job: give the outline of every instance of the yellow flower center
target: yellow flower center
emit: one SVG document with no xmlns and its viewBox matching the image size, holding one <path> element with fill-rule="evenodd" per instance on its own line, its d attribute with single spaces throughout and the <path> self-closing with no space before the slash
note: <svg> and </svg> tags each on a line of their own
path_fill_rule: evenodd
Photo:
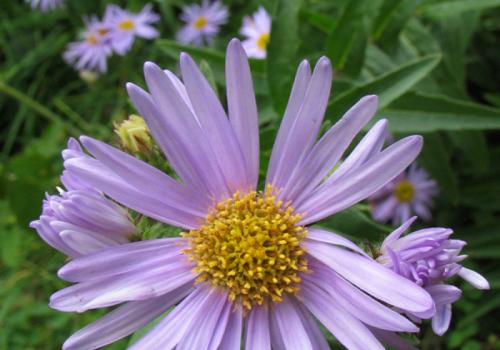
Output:
<svg viewBox="0 0 500 350">
<path fill-rule="evenodd" d="M 195 20 L 193 24 L 196 29 L 199 30 L 203 29 L 207 24 L 208 22 L 207 18 L 204 16 L 200 16 Z"/>
<path fill-rule="evenodd" d="M 396 197 L 399 202 L 410 202 L 413 198 L 415 193 L 415 189 L 412 183 L 406 180 L 403 180 L 396 185 L 394 192 L 395 197 Z"/>
<path fill-rule="evenodd" d="M 231 198 L 219 202 L 207 216 L 205 221 L 198 229 L 183 233 L 183 237 L 190 239 L 190 247 L 184 251 L 196 265 L 193 272 L 200 273 L 197 282 L 207 281 L 213 285 L 228 289 L 230 300 L 238 301 L 249 311 L 254 304 L 262 305 L 267 299 L 276 302 L 282 301 L 283 293 L 296 293 L 299 289 L 300 278 L 298 273 L 307 271 L 307 262 L 304 249 L 300 247 L 300 242 L 307 234 L 307 228 L 297 225 L 302 216 L 293 213 L 293 208 L 276 199 L 270 186 L 262 193 L 252 192 L 242 195 L 237 192 Z"/>
<path fill-rule="evenodd" d="M 270 39 L 270 37 L 269 33 L 264 33 L 260 35 L 257 40 L 257 47 L 263 50 L 266 49 L 268 43 Z"/>
<path fill-rule="evenodd" d="M 135 28 L 135 24 L 133 20 L 129 19 L 125 20 L 124 20 L 119 23 L 119 29 L 127 31 L 131 30 Z"/>
<path fill-rule="evenodd" d="M 90 34 L 86 36 L 86 42 L 91 45 L 96 45 L 98 42 L 97 38 L 94 34 Z"/>
</svg>

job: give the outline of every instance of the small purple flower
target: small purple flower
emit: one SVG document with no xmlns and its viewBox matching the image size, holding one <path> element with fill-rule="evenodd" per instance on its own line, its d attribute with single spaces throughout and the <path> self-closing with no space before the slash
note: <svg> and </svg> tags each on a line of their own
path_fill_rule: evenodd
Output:
<svg viewBox="0 0 500 350">
<path fill-rule="evenodd" d="M 32 9 L 37 9 L 43 12 L 46 12 L 54 10 L 63 6 L 64 2 L 64 0 L 27 0 L 31 5 Z"/>
<path fill-rule="evenodd" d="M 489 282 L 478 273 L 464 267 L 459 263 L 467 257 L 460 254 L 462 248 L 466 245 L 465 241 L 450 239 L 453 230 L 445 228 L 427 228 L 401 236 L 417 218 L 413 217 L 407 221 L 384 240 L 380 249 L 380 255 L 377 259 L 380 263 L 408 279 L 425 288 L 433 298 L 436 306 L 436 313 L 432 319 L 432 328 L 436 334 L 443 335 L 448 329 L 451 319 L 451 304 L 460 298 L 462 290 L 446 282 L 452 277 L 458 275 L 478 289 L 489 289 Z M 420 318 L 419 313 L 412 313 L 415 318 Z"/>
<path fill-rule="evenodd" d="M 229 15 L 228 9 L 218 0 L 211 2 L 208 0 L 203 0 L 201 5 L 195 4 L 183 7 L 183 11 L 180 18 L 186 23 L 184 27 L 178 31 L 177 36 L 176 35 L 178 41 L 185 44 L 192 44 L 197 46 L 201 46 L 205 44 L 211 44 L 213 38 L 219 31 L 219 27 L 227 22 L 227 19 Z"/>
<path fill-rule="evenodd" d="M 428 174 L 424 169 L 413 163 L 406 171 L 401 174 L 370 198 L 373 218 L 378 221 L 384 223 L 390 221 L 395 225 L 399 225 L 409 219 L 413 215 L 417 215 L 426 222 L 432 218 L 430 210 L 433 204 L 433 198 L 439 191 L 437 184 Z"/>
<path fill-rule="evenodd" d="M 158 37 L 159 33 L 152 25 L 160 20 L 160 18 L 157 14 L 153 12 L 151 4 L 147 4 L 140 12 L 136 14 L 121 8 L 115 5 L 108 5 L 105 21 L 112 29 L 110 34 L 111 38 L 111 44 L 113 48 L 118 54 L 122 55 L 129 51 L 132 46 L 135 36 L 147 39 L 152 39 Z"/>
<path fill-rule="evenodd" d="M 71 175 L 71 171 L 66 170 L 61 178 L 68 191 L 59 188 L 59 195 L 47 195 L 43 203 L 42 213 L 39 219 L 32 222 L 30 226 L 37 230 L 41 238 L 54 248 L 73 258 L 79 257 L 96 252 L 102 249 L 126 243 L 128 239 L 135 231 L 135 227 L 130 221 L 125 210 L 105 197 L 96 190 L 88 188 Z M 76 140 L 70 139 L 68 147 L 63 153 L 64 159 L 86 157 Z"/>
<path fill-rule="evenodd" d="M 266 57 L 267 53 L 267 45 L 270 39 L 271 29 L 271 19 L 268 13 L 263 7 L 261 7 L 250 17 L 245 17 L 243 20 L 243 25 L 240 31 L 241 34 L 248 38 L 242 42 L 242 44 L 248 57 L 257 58 L 261 59 Z"/>
<path fill-rule="evenodd" d="M 130 349 L 268 349 L 325 350 L 329 347 L 316 320 L 320 321 L 347 349 L 384 349 L 372 329 L 394 332 L 415 332 L 419 329 L 392 307 L 430 319 L 435 312 L 433 300 L 424 289 L 373 260 L 356 245 L 340 235 L 310 226 L 316 222 L 345 209 L 373 194 L 409 165 L 421 150 L 421 136 L 410 136 L 382 150 L 387 127 L 387 120 L 378 120 L 337 170 L 327 177 L 355 137 L 377 111 L 377 96 L 366 96 L 347 111 L 340 121 L 316 141 L 329 99 L 332 76 L 331 62 L 323 56 L 312 71 L 307 60 L 300 64 L 285 113 L 273 149 L 264 190 L 257 190 L 259 174 L 259 137 L 257 109 L 248 61 L 240 42 L 234 39 L 228 46 L 226 61 L 227 112 L 191 57 L 182 53 L 179 64 L 183 80 L 149 62 L 143 67 L 149 92 L 133 84 L 127 84 L 129 95 L 179 180 L 140 160 L 100 141 L 84 136 L 80 139 L 90 155 L 69 157 L 64 164 L 74 181 L 90 185 L 122 205 L 160 222 L 182 228 L 184 232 L 180 237 L 156 239 L 122 244 L 73 260 L 59 271 L 59 277 L 75 284 L 51 296 L 50 306 L 58 310 L 79 312 L 122 304 L 105 316 L 76 333 L 65 342 L 63 349 L 97 349 L 131 334 L 175 306 L 159 323 L 133 345 Z"/>
<path fill-rule="evenodd" d="M 112 53 L 112 48 L 110 44 L 110 31 L 111 29 L 105 21 L 101 21 L 95 16 L 86 21 L 86 30 L 81 34 L 82 40 L 70 43 L 63 55 L 64 60 L 68 63 L 74 65 L 75 69 L 80 71 L 82 70 L 97 71 L 103 73 L 107 71 L 107 59 Z"/>
</svg>

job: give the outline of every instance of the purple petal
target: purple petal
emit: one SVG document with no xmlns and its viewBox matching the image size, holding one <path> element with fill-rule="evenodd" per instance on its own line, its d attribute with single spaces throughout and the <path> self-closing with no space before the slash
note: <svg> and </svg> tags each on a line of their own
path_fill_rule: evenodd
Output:
<svg viewBox="0 0 500 350">
<path fill-rule="evenodd" d="M 229 310 L 229 316 L 222 340 L 219 345 L 218 350 L 241 350 L 241 340 L 243 325 L 243 312 L 241 307 L 236 306 L 232 303 L 228 302 L 226 306 Z M 211 342 L 211 347 L 215 343 Z"/>
<path fill-rule="evenodd" d="M 306 225 L 317 221 L 351 206 L 356 203 L 368 197 L 391 180 L 406 168 L 416 157 L 420 151 L 422 146 L 422 137 L 418 136 L 410 136 L 395 143 L 363 165 L 364 166 L 351 176 L 342 178 L 337 182 L 324 186 L 320 186 L 313 195 L 295 210 L 301 213 L 306 213 L 305 217 L 299 224 Z"/>
<path fill-rule="evenodd" d="M 277 166 L 280 161 L 284 151 L 284 149 L 287 145 L 286 141 L 294 123 L 297 117 L 309 84 L 311 76 L 309 61 L 303 60 L 299 66 L 297 71 L 292 89 L 286 109 L 276 137 L 268 167 L 266 182 L 278 185 L 276 176 Z"/>
<path fill-rule="evenodd" d="M 310 275 L 305 274 L 303 278 L 319 286 L 329 293 L 331 297 L 337 299 L 344 309 L 364 323 L 375 327 L 392 331 L 413 332 L 418 332 L 418 328 L 404 317 L 381 303 L 370 297 L 348 282 L 347 282 L 326 266 L 321 267 L 315 264 L 313 269 L 314 273 Z"/>
<path fill-rule="evenodd" d="M 384 344 L 394 348 L 398 350 L 419 350 L 412 345 L 405 339 L 396 334 L 396 333 L 379 329 L 373 327 L 369 327 L 372 333 Z"/>
<path fill-rule="evenodd" d="M 244 156 L 247 175 L 249 178 L 250 184 L 254 189 L 257 185 L 259 170 L 259 129 L 258 116 L 252 79 L 248 62 L 243 49 L 237 39 L 232 39 L 228 46 L 226 57 L 226 83 L 228 110 L 229 117 L 231 125 L 238 140 Z"/>
<path fill-rule="evenodd" d="M 382 249 L 387 245 L 397 241 L 401 236 L 404 232 L 406 232 L 417 218 L 416 215 L 405 222 L 385 238 L 382 244 Z"/>
<path fill-rule="evenodd" d="M 82 143 L 94 157 L 100 161 L 112 170 L 126 182 L 149 196 L 160 201 L 164 201 L 168 204 L 174 206 L 194 216 L 200 217 L 204 217 L 207 208 L 210 203 L 207 197 L 202 196 L 198 193 L 189 190 L 184 186 L 166 174 L 144 162 L 102 142 L 82 135 L 81 139 Z"/>
<path fill-rule="evenodd" d="M 160 260 L 182 259 L 181 252 L 185 247 L 184 242 L 182 238 L 164 238 L 130 243 L 106 249 L 91 255 L 80 257 L 69 262 L 58 271 L 58 276 L 66 281 L 75 282 L 86 281 L 96 279 L 100 279 L 119 275 L 143 268 L 142 265 L 153 264 Z"/>
<path fill-rule="evenodd" d="M 247 321 L 245 348 L 247 350 L 271 350 L 270 329 L 269 319 L 268 312 L 268 307 L 254 306 L 249 314 Z"/>
<path fill-rule="evenodd" d="M 432 319 L 432 329 L 437 335 L 441 336 L 448 330 L 451 320 L 452 311 L 451 308 L 451 304 L 436 305 L 436 313 Z"/>
<path fill-rule="evenodd" d="M 154 102 L 161 113 L 162 119 L 167 119 L 161 122 L 172 131 L 170 132 L 176 135 L 180 143 L 177 147 L 182 147 L 189 152 L 192 158 L 196 163 L 194 165 L 198 171 L 198 175 L 212 194 L 217 198 L 229 196 L 226 180 L 217 162 L 217 157 L 208 141 L 205 133 L 196 117 L 192 112 L 181 96 L 169 77 L 157 66 L 150 62 L 146 62 L 144 66 L 144 71 L 147 84 Z"/>
<path fill-rule="evenodd" d="M 378 98 L 374 94 L 363 98 L 346 112 L 342 118 L 322 136 L 302 162 L 296 167 L 283 190 L 282 197 L 293 202 L 300 197 L 309 194 L 325 177 L 338 161 L 354 138 L 365 124 L 370 120 L 377 110 L 378 102 Z"/>
<path fill-rule="evenodd" d="M 188 334 L 194 321 L 198 318 L 206 315 L 207 308 L 214 300 L 214 290 L 204 284 L 198 286 L 193 292 L 178 305 L 162 320 L 158 324 L 128 349 L 132 350 L 170 349 L 174 349 L 184 337 L 192 336 Z"/>
<path fill-rule="evenodd" d="M 385 119 L 381 119 L 373 126 L 344 161 L 340 165 L 326 181 L 326 183 L 334 182 L 356 170 L 369 159 L 379 153 L 384 143 L 388 133 L 388 121 Z"/>
<path fill-rule="evenodd" d="M 285 140 L 286 145 L 277 156 L 276 172 L 272 178 L 268 178 L 270 183 L 278 188 L 283 188 L 296 167 L 303 159 L 310 150 L 313 145 L 322 122 L 327 105 L 330 92 L 332 77 L 332 68 L 330 62 L 326 57 L 322 57 L 318 62 L 315 68 L 311 79 L 301 105 Z"/>
<path fill-rule="evenodd" d="M 450 304 L 456 301 L 461 297 L 462 291 L 458 288 L 454 286 L 450 285 L 440 284 L 432 285 L 425 288 L 431 296 L 435 302 L 436 306 L 443 304 Z"/>
<path fill-rule="evenodd" d="M 73 311 L 82 312 L 91 309 L 106 307 L 129 301 L 135 301 L 144 300 L 160 296 L 169 292 L 187 283 L 191 283 L 197 276 L 191 272 L 193 266 L 184 262 L 180 262 L 154 268 L 147 271 L 140 271 L 107 279 L 101 279 L 82 282 L 72 286 L 64 288 L 51 296 L 50 301 L 50 307 L 62 311 Z"/>
<path fill-rule="evenodd" d="M 301 320 L 305 328 L 314 350 L 330 350 L 330 347 L 327 342 L 323 333 L 319 327 L 318 324 L 311 314 L 300 301 L 294 299 L 294 304 L 301 317 Z"/>
<path fill-rule="evenodd" d="M 125 337 L 141 328 L 169 309 L 173 305 L 184 298 L 191 290 L 190 285 L 185 285 L 177 289 L 159 297 L 145 301 L 129 302 L 110 312 L 98 320 L 94 322 L 72 335 L 63 345 L 63 350 L 75 350 L 94 349 L 102 347 Z"/>
<path fill-rule="evenodd" d="M 191 229 L 198 227 L 198 222 L 197 218 L 163 202 L 151 197 L 146 194 L 139 191 L 133 187 L 107 168 L 103 168 L 101 163 L 94 159 L 88 158 L 75 158 L 65 161 L 65 167 L 82 178 L 94 187 L 105 193 L 115 200 L 123 205 L 159 221 L 176 226 Z"/>
<path fill-rule="evenodd" d="M 488 281 L 482 276 L 478 273 L 474 271 L 464 267 L 462 267 L 459 272 L 458 275 L 462 278 L 468 282 L 473 286 L 478 289 L 486 290 L 490 289 L 490 286 Z"/>
<path fill-rule="evenodd" d="M 384 350 L 384 348 L 369 330 L 366 326 L 347 312 L 338 304 L 336 300 L 330 297 L 326 292 L 312 284 L 303 281 L 301 288 L 302 294 L 304 298 L 304 304 L 312 313 L 337 339 L 343 345 L 350 350 L 364 350 L 368 349 L 373 350 Z"/>
<path fill-rule="evenodd" d="M 302 323 L 300 315 L 293 303 L 286 299 L 284 301 L 276 303 L 272 303 L 272 307 L 270 311 L 271 315 L 275 320 L 277 326 L 277 330 L 280 334 L 284 347 L 289 350 L 302 350 L 313 349 L 307 331 Z"/>
<path fill-rule="evenodd" d="M 358 254 L 330 245 L 319 243 L 306 242 L 304 244 L 308 253 L 328 266 L 340 275 L 366 292 L 390 305 L 393 305 L 401 309 L 413 312 L 429 313 L 428 317 L 431 317 L 434 312 L 434 304 L 432 299 L 426 291 L 417 285 L 374 261 Z"/>
<path fill-rule="evenodd" d="M 316 228 L 308 228 L 308 235 L 305 241 L 306 242 L 309 240 L 321 242 L 335 245 L 347 248 L 354 251 L 359 253 L 368 257 L 368 255 L 360 248 L 356 244 L 349 240 L 333 232 L 320 229 Z"/>
<path fill-rule="evenodd" d="M 218 160 L 221 169 L 226 178 L 231 180 L 228 184 L 232 192 L 247 188 L 254 188 L 247 177 L 246 169 L 239 143 L 223 108 L 221 104 L 210 85 L 189 55 L 182 53 L 180 57 L 180 65 L 184 82 L 186 86 L 186 90 L 200 124 L 204 130 Z"/>
<path fill-rule="evenodd" d="M 120 244 L 120 242 L 104 235 L 80 229 L 78 230 L 65 230 L 60 232 L 61 240 L 71 248 L 77 252 L 79 256 L 90 254 L 101 250 L 110 247 L 116 246 Z"/>
</svg>

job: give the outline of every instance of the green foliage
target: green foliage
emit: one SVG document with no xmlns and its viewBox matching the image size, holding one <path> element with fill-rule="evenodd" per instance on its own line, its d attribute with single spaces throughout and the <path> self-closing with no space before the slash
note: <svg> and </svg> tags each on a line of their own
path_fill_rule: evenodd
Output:
<svg viewBox="0 0 500 350">
<path fill-rule="evenodd" d="M 447 336 L 438 339 L 424 324 L 421 349 L 500 349 L 498 317 L 500 278 L 498 267 L 500 256 L 500 89 L 498 49 L 500 42 L 500 0 L 340 0 L 249 0 L 223 1 L 230 7 L 231 17 L 211 47 L 198 48 L 174 42 L 174 33 L 181 25 L 177 18 L 180 10 L 189 0 L 152 0 L 163 21 L 157 25 L 162 37 L 155 41 L 137 40 L 132 51 L 123 57 L 113 56 L 109 62 L 109 72 L 92 83 L 86 82 L 60 59 L 65 45 L 76 38 L 82 26 L 81 16 L 102 13 L 109 1 L 87 1 L 67 0 L 66 9 L 45 14 L 30 10 L 22 1 L 6 1 L 0 14 L 0 218 L 0 349 L 58 349 L 66 337 L 104 313 L 66 314 L 51 310 L 46 304 L 50 294 L 66 285 L 55 274 L 66 258 L 47 246 L 27 225 L 39 215 L 44 192 L 55 193 L 62 165 L 60 154 L 69 136 L 88 134 L 116 144 L 111 125 L 135 112 L 123 86 L 128 80 L 143 85 L 142 66 L 148 59 L 176 72 L 179 52 L 186 51 L 198 62 L 223 101 L 225 88 L 224 71 L 225 47 L 229 39 L 238 35 L 241 19 L 263 5 L 274 18 L 267 60 L 251 60 L 261 125 L 261 179 L 264 174 L 298 63 L 305 58 L 313 63 L 322 55 L 329 56 L 335 67 L 333 89 L 325 124 L 330 125 L 364 94 L 377 94 L 380 98 L 380 109 L 375 119 L 388 118 L 394 138 L 414 133 L 423 133 L 425 144 L 419 161 L 438 182 L 441 190 L 434 211 L 434 220 L 426 224 L 453 227 L 456 238 L 469 242 L 464 252 L 470 256 L 466 264 L 480 271 L 490 280 L 493 292 L 483 293 L 458 282 L 464 291 L 462 299 L 454 305 L 454 320 Z M 372 221 L 367 204 L 361 204 L 320 222 L 321 226 L 346 235 L 361 244 L 379 242 L 392 228 Z M 180 231 L 134 214 L 141 240 L 178 235 Z M 134 10 L 140 9 L 146 1 L 115 1 Z M 126 339 L 108 348 L 123 350 L 131 339 Z M 339 348 L 334 339 L 328 339 L 333 348 Z"/>
</svg>

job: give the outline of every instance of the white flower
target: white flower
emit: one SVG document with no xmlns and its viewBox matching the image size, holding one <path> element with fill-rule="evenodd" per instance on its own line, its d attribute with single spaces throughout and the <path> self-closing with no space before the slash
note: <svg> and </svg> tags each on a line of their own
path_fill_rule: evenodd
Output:
<svg viewBox="0 0 500 350">
<path fill-rule="evenodd" d="M 267 45 L 270 39 L 271 25 L 271 19 L 269 15 L 263 7 L 261 7 L 250 17 L 246 16 L 243 20 L 243 23 L 240 34 L 248 38 L 242 42 L 243 47 L 248 57 L 259 58 L 261 59 L 266 57 L 267 51 Z"/>
</svg>

